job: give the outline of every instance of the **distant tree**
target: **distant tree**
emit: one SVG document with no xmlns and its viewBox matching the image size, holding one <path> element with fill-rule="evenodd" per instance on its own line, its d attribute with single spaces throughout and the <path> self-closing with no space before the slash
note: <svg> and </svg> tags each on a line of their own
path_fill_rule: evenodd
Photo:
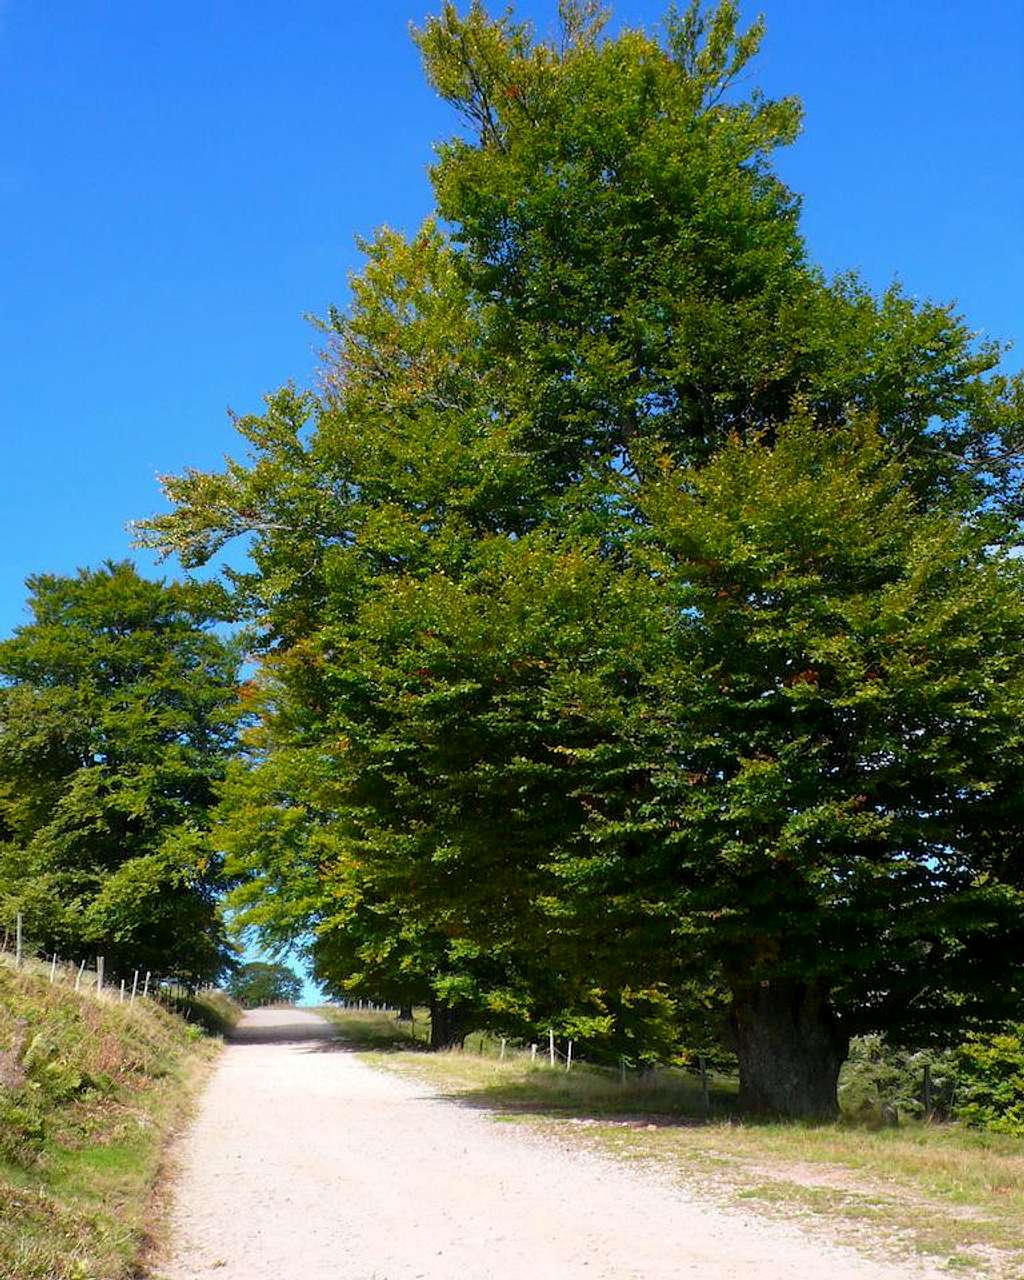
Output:
<svg viewBox="0 0 1024 1280">
<path fill-rule="evenodd" d="M 230 995 L 245 1007 L 258 1007 L 273 1004 L 295 1004 L 302 997 L 302 979 L 290 968 L 284 964 L 265 962 L 251 962 L 243 965 L 229 977 L 226 987 Z"/>
<path fill-rule="evenodd" d="M 66 956 L 104 954 L 109 970 L 143 969 L 189 981 L 212 980 L 231 956 L 220 911 L 221 859 L 209 835 L 209 815 L 228 758 L 234 753 L 239 715 L 236 647 L 218 633 L 226 598 L 217 587 L 146 580 L 128 563 L 113 563 L 72 576 L 39 575 L 29 579 L 31 620 L 0 645 L 0 911 L 6 921 L 20 910 L 28 932 L 39 943 Z"/>
</svg>

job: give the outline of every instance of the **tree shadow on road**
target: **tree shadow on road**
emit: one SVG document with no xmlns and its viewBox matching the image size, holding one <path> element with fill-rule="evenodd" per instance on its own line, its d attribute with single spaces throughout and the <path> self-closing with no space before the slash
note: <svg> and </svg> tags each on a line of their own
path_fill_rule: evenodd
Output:
<svg viewBox="0 0 1024 1280">
<path fill-rule="evenodd" d="M 242 1021 L 230 1030 L 227 1036 L 228 1041 L 233 1045 L 312 1044 L 328 1043 L 335 1034 L 335 1029 L 328 1023 L 321 1021 L 299 1022 L 283 1018 L 279 1021 L 249 1023 Z"/>
<path fill-rule="evenodd" d="M 612 1125 L 640 1129 L 674 1127 L 696 1127 L 738 1118 L 735 1091 L 727 1087 L 713 1089 L 706 1104 L 698 1084 L 682 1079 L 668 1083 L 620 1082 L 613 1077 L 582 1072 L 573 1080 L 558 1079 L 560 1072 L 531 1071 L 524 1077 L 456 1089 L 448 1088 L 439 1080 L 439 1096 L 460 1106 L 505 1117 L 537 1116 L 589 1125 Z"/>
</svg>

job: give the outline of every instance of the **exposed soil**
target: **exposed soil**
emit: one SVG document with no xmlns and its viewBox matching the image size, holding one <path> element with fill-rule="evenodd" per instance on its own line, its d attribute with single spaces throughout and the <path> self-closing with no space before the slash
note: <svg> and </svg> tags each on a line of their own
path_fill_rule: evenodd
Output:
<svg viewBox="0 0 1024 1280">
<path fill-rule="evenodd" d="M 934 1274 L 925 1263 L 898 1265 L 825 1244 L 793 1225 L 702 1200 L 696 1192 L 590 1151 L 549 1150 L 477 1110 L 437 1097 L 428 1087 L 368 1068 L 336 1038 L 336 1028 L 306 1010 L 270 1010 L 247 1013 L 222 1057 L 194 1124 L 179 1146 L 170 1257 L 156 1272 L 167 1280 L 672 1280 L 689 1276 L 706 1280 L 915 1280 Z"/>
</svg>

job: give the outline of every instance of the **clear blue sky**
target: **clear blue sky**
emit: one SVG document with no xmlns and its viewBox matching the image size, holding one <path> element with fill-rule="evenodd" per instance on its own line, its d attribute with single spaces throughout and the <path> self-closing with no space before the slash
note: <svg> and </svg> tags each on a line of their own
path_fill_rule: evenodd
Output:
<svg viewBox="0 0 1024 1280">
<path fill-rule="evenodd" d="M 224 408 L 254 409 L 262 392 L 290 378 L 305 382 L 313 365 L 315 340 L 302 315 L 345 299 L 347 271 L 358 262 L 352 239 L 384 222 L 411 228 L 430 207 L 425 172 L 432 140 L 454 127 L 448 111 L 426 88 L 406 28 L 430 10 L 430 1 L 249 0 L 0 0 L 0 359 L 0 635 L 22 617 L 23 579 L 32 570 L 66 571 L 128 550 L 124 522 L 159 507 L 156 472 L 214 464 L 233 441 Z M 974 325 L 992 334 L 1024 338 L 1024 6 L 1014 0 L 860 0 L 856 3 L 763 0 L 770 33 L 756 75 L 770 93 L 799 93 L 808 109 L 805 135 L 781 164 L 784 176 L 805 195 L 805 224 L 813 252 L 830 269 L 855 265 L 878 287 L 898 273 L 913 293 L 959 300 Z M 665 8 L 659 0 L 619 0 L 617 21 L 654 22 Z M 519 10 L 550 24 L 556 0 L 525 0 Z"/>
</svg>

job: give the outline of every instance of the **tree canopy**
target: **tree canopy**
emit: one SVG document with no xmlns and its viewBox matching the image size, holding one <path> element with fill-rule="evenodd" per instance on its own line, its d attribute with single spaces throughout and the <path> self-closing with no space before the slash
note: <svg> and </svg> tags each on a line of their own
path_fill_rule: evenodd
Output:
<svg viewBox="0 0 1024 1280">
<path fill-rule="evenodd" d="M 735 3 L 669 16 L 663 39 L 636 30 L 606 37 L 596 8 L 565 2 L 561 44 L 538 42 L 526 24 L 448 5 L 417 34 L 430 82 L 458 111 L 464 131 L 440 146 L 432 173 L 438 214 L 410 239 L 385 229 L 370 242 L 348 307 L 326 317 L 322 380 L 314 392 L 284 388 L 238 425 L 250 454 L 221 471 L 166 478 L 173 511 L 143 523 L 142 540 L 195 566 L 246 534 L 252 566 L 231 576 L 261 645 L 260 724 L 226 788 L 220 827 L 245 919 L 277 943 L 313 934 L 316 965 L 339 986 L 432 997 L 454 1014 L 510 1026 L 545 1020 L 620 1044 L 631 1019 L 662 1026 L 722 997 L 749 1104 L 790 1114 L 829 1115 L 850 1033 L 872 1029 L 928 1039 L 994 1023 L 1021 1007 L 1020 981 L 1006 966 L 1022 940 L 1020 740 L 1024 609 L 1015 543 L 1019 511 L 1022 384 L 999 373 L 999 347 L 980 344 L 952 307 L 869 290 L 853 275 L 830 280 L 807 257 L 796 199 L 772 170 L 772 153 L 797 135 L 800 107 L 744 88 L 762 29 L 739 30 Z"/>
<path fill-rule="evenodd" d="M 218 587 L 147 581 L 128 563 L 112 563 L 68 577 L 42 574 L 29 579 L 31 619 L 0 645 L 0 907 L 5 922 L 21 911 L 28 934 L 40 945 L 69 957 L 103 954 L 113 972 L 140 968 L 193 981 L 213 979 L 231 955 L 219 909 L 221 859 L 209 832 L 209 814 L 227 760 L 234 750 L 239 717 L 236 648 L 214 629 L 224 615 L 225 595 Z"/>
<path fill-rule="evenodd" d="M 253 961 L 239 966 L 231 975 L 227 983 L 227 989 L 230 995 L 246 1008 L 254 1008 L 273 1004 L 295 1004 L 302 996 L 302 979 L 288 966 L 280 963 Z"/>
</svg>

